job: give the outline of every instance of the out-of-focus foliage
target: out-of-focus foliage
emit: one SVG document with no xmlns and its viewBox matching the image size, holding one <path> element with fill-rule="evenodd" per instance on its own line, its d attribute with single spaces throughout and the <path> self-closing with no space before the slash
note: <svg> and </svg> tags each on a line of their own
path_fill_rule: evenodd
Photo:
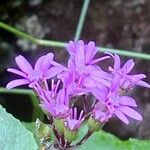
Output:
<svg viewBox="0 0 150 150">
<path fill-rule="evenodd" d="M 96 150 L 148 150 L 150 146 L 150 141 L 146 140 L 145 141 L 141 141 L 136 139 L 130 139 L 127 141 L 122 141 L 117 138 L 114 136 L 108 133 L 101 131 L 97 132 L 96 132 L 79 148 L 77 149 L 80 150 L 93 150 L 91 149 Z"/>
</svg>

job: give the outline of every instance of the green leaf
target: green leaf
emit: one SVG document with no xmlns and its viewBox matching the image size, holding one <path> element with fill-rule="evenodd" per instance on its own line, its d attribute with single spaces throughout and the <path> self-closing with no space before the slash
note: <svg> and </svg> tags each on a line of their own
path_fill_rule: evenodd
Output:
<svg viewBox="0 0 150 150">
<path fill-rule="evenodd" d="M 0 149 L 3 150 L 37 150 L 38 148 L 36 143 L 33 137 L 33 134 L 24 127 L 19 120 L 14 118 L 10 113 L 9 115 L 1 105 L 0 107 Z"/>
<path fill-rule="evenodd" d="M 97 132 L 96 132 L 92 135 L 89 138 L 80 148 L 77 149 L 80 150 L 93 150 L 91 149 L 96 150 L 148 150 L 150 147 L 150 141 L 148 140 L 142 141 L 135 139 L 130 139 L 127 141 L 122 141 L 117 138 L 114 136 L 108 133 L 101 131 Z"/>
<path fill-rule="evenodd" d="M 31 122 L 27 123 L 29 122 L 22 122 L 22 123 L 26 129 L 33 133 L 34 138 L 39 148 L 40 144 L 40 141 L 37 137 L 35 123 L 33 122 L 29 123 Z"/>
<path fill-rule="evenodd" d="M 72 146 L 80 142 L 88 132 L 88 128 L 89 129 L 87 124 L 83 124 L 85 125 L 82 125 L 77 134 L 77 138 L 71 143 L 71 147 Z"/>
</svg>

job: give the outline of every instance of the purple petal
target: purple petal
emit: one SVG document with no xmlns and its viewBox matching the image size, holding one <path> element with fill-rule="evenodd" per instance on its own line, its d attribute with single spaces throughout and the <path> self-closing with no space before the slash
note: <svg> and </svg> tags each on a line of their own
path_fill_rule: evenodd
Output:
<svg viewBox="0 0 150 150">
<path fill-rule="evenodd" d="M 78 45 L 76 49 L 75 60 L 75 64 L 77 68 L 78 69 L 80 70 L 78 71 L 83 71 L 84 65 L 84 59 L 85 61 L 84 56 L 84 50 L 82 46 Z"/>
<path fill-rule="evenodd" d="M 104 89 L 92 88 L 90 90 L 91 92 L 96 98 L 97 99 L 100 101 L 105 101 L 106 100 L 107 92 L 105 89 L 104 87 Z"/>
<path fill-rule="evenodd" d="M 90 64 L 94 64 L 104 60 L 110 58 L 110 56 L 105 56 L 94 60 L 90 62 Z"/>
<path fill-rule="evenodd" d="M 83 81 L 83 85 L 86 87 L 93 88 L 91 87 L 96 87 L 96 85 L 95 81 L 91 80 L 93 79 L 87 78 Z"/>
<path fill-rule="evenodd" d="M 142 119 L 141 113 L 140 115 L 138 112 L 131 108 L 126 106 L 121 106 L 119 109 L 126 115 L 136 120 L 137 120 L 141 121 Z"/>
<path fill-rule="evenodd" d="M 70 130 L 74 130 L 74 129 L 80 122 L 78 120 L 72 119 L 68 119 L 67 122 L 67 124 Z"/>
<path fill-rule="evenodd" d="M 140 86 L 147 87 L 145 88 L 150 88 L 150 84 L 149 84 L 145 82 L 140 80 L 140 82 L 139 80 L 136 84 Z"/>
<path fill-rule="evenodd" d="M 32 73 L 33 69 L 30 63 L 21 55 L 20 55 L 16 57 L 15 60 L 18 66 L 21 70 L 27 74 L 28 74 Z"/>
<path fill-rule="evenodd" d="M 17 79 L 15 80 L 14 80 L 8 83 L 6 87 L 7 89 L 11 89 L 18 86 L 28 84 L 30 83 L 30 81 L 26 79 Z"/>
<path fill-rule="evenodd" d="M 64 67 L 60 66 L 54 66 L 56 67 L 51 67 L 47 72 L 46 71 L 44 76 L 47 78 L 45 79 L 49 79 L 55 76 L 63 71 L 64 71 Z"/>
<path fill-rule="evenodd" d="M 91 41 L 88 43 L 89 44 L 85 46 L 85 62 L 86 64 L 90 62 L 93 58 L 97 51 L 95 47 L 95 42 Z"/>
<path fill-rule="evenodd" d="M 107 73 L 101 69 L 99 68 L 95 68 L 94 66 L 90 65 L 89 65 L 85 68 L 87 73 L 87 75 L 88 73 L 90 77 L 94 77 L 92 76 L 105 79 L 107 80 L 110 80 L 111 76 Z"/>
<path fill-rule="evenodd" d="M 42 63 L 42 68 L 43 72 L 48 70 L 51 65 L 51 60 L 53 60 L 54 56 L 54 54 L 53 53 L 49 53 L 46 55 L 45 56 Z"/>
<path fill-rule="evenodd" d="M 126 74 L 130 72 L 133 68 L 135 64 L 133 60 L 134 59 L 131 59 L 127 61 L 122 68 L 124 71 L 125 73 L 126 71 Z"/>
<path fill-rule="evenodd" d="M 111 92 L 112 92 L 116 91 L 120 86 L 120 81 L 121 77 L 117 74 L 115 74 L 112 80 L 111 90 L 110 88 Z"/>
<path fill-rule="evenodd" d="M 104 79 L 99 77 L 93 76 L 88 77 L 95 81 L 95 83 L 100 84 L 102 84 L 108 87 L 110 87 L 111 84 L 110 81 Z"/>
<path fill-rule="evenodd" d="M 43 56 L 42 56 L 39 58 L 38 59 L 35 64 L 35 65 L 34 69 L 37 70 L 42 70 L 42 63 L 44 59 L 45 55 Z"/>
<path fill-rule="evenodd" d="M 144 78 L 146 78 L 146 75 L 144 74 L 135 74 L 133 75 L 127 75 L 127 78 L 134 82 L 136 82 Z"/>
<path fill-rule="evenodd" d="M 120 62 L 121 64 L 120 59 L 119 55 L 115 54 L 114 59 L 114 69 L 116 70 L 120 68 Z"/>
<path fill-rule="evenodd" d="M 115 112 L 114 112 L 117 117 L 122 121 L 127 124 L 129 124 L 129 121 L 125 115 L 120 111 L 116 109 Z"/>
<path fill-rule="evenodd" d="M 67 50 L 70 55 L 74 55 L 75 51 L 74 53 L 75 47 L 75 42 L 71 41 L 68 42 L 70 43 L 65 45 L 65 46 Z"/>
<path fill-rule="evenodd" d="M 10 68 L 8 68 L 7 71 L 21 76 L 25 78 L 27 78 L 27 75 L 23 72 L 16 69 Z"/>
<path fill-rule="evenodd" d="M 137 107 L 137 105 L 134 99 L 128 96 L 122 96 L 121 98 L 120 96 L 119 102 L 121 105 L 125 105 L 135 107 Z"/>
</svg>

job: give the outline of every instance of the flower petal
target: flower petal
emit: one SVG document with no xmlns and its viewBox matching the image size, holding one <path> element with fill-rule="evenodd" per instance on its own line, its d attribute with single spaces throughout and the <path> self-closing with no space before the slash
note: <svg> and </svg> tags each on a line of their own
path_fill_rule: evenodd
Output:
<svg viewBox="0 0 150 150">
<path fill-rule="evenodd" d="M 33 69 L 30 63 L 21 55 L 20 55 L 16 57 L 15 60 L 18 66 L 21 70 L 27 74 L 28 74 L 32 73 Z"/>
<path fill-rule="evenodd" d="M 75 47 L 75 42 L 71 41 L 69 41 L 69 44 L 66 44 L 65 47 L 70 55 L 74 55 L 75 51 L 74 53 Z"/>
<path fill-rule="evenodd" d="M 52 67 L 46 72 L 45 73 L 44 77 L 47 79 L 49 79 L 55 76 L 63 71 L 64 71 L 64 67 L 60 66 L 54 66 L 56 67 Z"/>
<path fill-rule="evenodd" d="M 43 56 L 42 56 L 39 58 L 37 60 L 34 67 L 34 70 L 39 71 L 37 70 L 42 70 L 42 63 L 44 59 L 45 55 Z"/>
<path fill-rule="evenodd" d="M 141 121 L 142 119 L 141 113 L 140 115 L 138 112 L 131 108 L 126 106 L 121 106 L 119 109 L 126 115 L 136 120 L 137 120 Z"/>
<path fill-rule="evenodd" d="M 105 101 L 106 99 L 106 97 L 108 93 L 106 89 L 104 88 L 105 89 L 91 88 L 90 90 L 91 92 L 95 97 L 97 99 L 100 101 Z"/>
<path fill-rule="evenodd" d="M 54 54 L 53 53 L 49 53 L 46 55 L 45 56 L 42 62 L 42 70 L 43 72 L 48 70 L 51 65 L 51 60 L 53 60 L 54 56 Z"/>
<path fill-rule="evenodd" d="M 82 72 L 84 68 L 85 64 L 84 66 L 84 54 L 85 56 L 84 52 L 84 48 L 82 46 L 78 45 L 77 46 L 75 56 L 75 63 L 77 70 Z"/>
<path fill-rule="evenodd" d="M 94 64 L 104 60 L 110 58 L 110 56 L 106 56 L 96 59 L 92 60 L 90 63 L 90 64 Z"/>
<path fill-rule="evenodd" d="M 122 121 L 127 124 L 129 124 L 129 120 L 127 118 L 120 110 L 116 109 L 115 112 L 114 112 L 117 117 Z"/>
<path fill-rule="evenodd" d="M 25 78 L 27 78 L 27 75 L 23 72 L 16 69 L 10 68 L 8 68 L 7 71 L 21 76 Z"/>
<path fill-rule="evenodd" d="M 141 81 L 141 80 L 136 83 L 136 84 L 140 86 L 147 87 L 145 88 L 150 88 L 150 84 L 149 84 L 144 81 Z"/>
<path fill-rule="evenodd" d="M 137 105 L 134 99 L 128 96 L 122 96 L 121 98 L 120 96 L 119 102 L 121 105 L 125 105 L 135 107 L 137 107 Z"/>
<path fill-rule="evenodd" d="M 11 89 L 18 86 L 28 84 L 30 83 L 30 81 L 26 79 L 17 79 L 15 80 L 14 80 L 8 83 L 6 87 L 7 89 Z"/>
<path fill-rule="evenodd" d="M 122 68 L 126 74 L 130 72 L 133 68 L 135 64 L 133 60 L 134 59 L 131 59 L 127 61 Z"/>
<path fill-rule="evenodd" d="M 89 44 L 85 46 L 85 63 L 88 64 L 93 58 L 97 51 L 97 49 L 95 47 L 95 42 L 91 41 L 88 43 Z"/>
<path fill-rule="evenodd" d="M 120 59 L 119 55 L 115 54 L 114 59 L 114 70 L 116 70 L 120 68 L 120 62 L 121 64 Z"/>
</svg>

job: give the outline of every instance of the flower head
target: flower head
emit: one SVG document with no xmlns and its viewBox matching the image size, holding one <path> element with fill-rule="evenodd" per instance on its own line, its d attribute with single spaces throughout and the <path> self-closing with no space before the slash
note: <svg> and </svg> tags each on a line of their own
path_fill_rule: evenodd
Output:
<svg viewBox="0 0 150 150">
<path fill-rule="evenodd" d="M 29 84 L 29 87 L 33 87 L 37 84 L 43 82 L 44 79 L 49 79 L 53 77 L 64 70 L 65 70 L 65 67 L 53 61 L 54 55 L 51 53 L 47 53 L 49 54 L 40 57 L 36 62 L 34 68 L 31 65 L 24 57 L 20 55 L 15 58 L 17 64 L 20 70 L 12 68 L 8 68 L 7 71 L 18 75 L 22 77 L 22 79 L 17 79 L 12 81 L 7 84 L 7 88 L 10 89 L 20 85 Z"/>
<path fill-rule="evenodd" d="M 130 117 L 136 120 L 142 121 L 142 116 L 136 111 L 131 107 L 137 107 L 137 105 L 134 99 L 128 96 L 123 96 L 119 95 L 118 91 L 112 92 L 108 90 L 95 89 L 92 93 L 94 94 L 94 96 L 100 101 L 95 105 L 95 109 L 93 111 L 93 115 L 95 119 L 101 121 L 101 122 L 105 122 L 115 114 L 120 120 L 127 124 L 129 123 L 129 121 L 127 117 Z"/>
<path fill-rule="evenodd" d="M 110 81 L 111 79 L 109 74 L 102 70 L 99 66 L 98 66 L 94 64 L 105 59 L 110 58 L 110 56 L 106 56 L 101 58 L 95 59 L 94 58 L 95 55 L 97 51 L 97 48 L 95 47 L 95 43 L 91 41 L 87 45 L 82 41 L 81 40 L 77 42 L 70 41 L 69 44 L 66 45 L 66 47 L 70 55 L 70 58 L 68 62 L 68 67 L 66 71 L 59 75 L 58 76 L 62 81 L 64 85 L 64 88 L 66 88 L 68 92 L 69 90 L 70 95 L 79 95 L 84 94 L 89 92 L 89 88 L 93 87 L 106 86 L 110 87 Z"/>
<path fill-rule="evenodd" d="M 56 84 L 54 84 L 54 80 L 52 80 L 51 91 L 42 91 L 44 92 L 40 95 L 39 95 L 41 99 L 41 103 L 40 106 L 45 110 L 50 113 L 53 117 L 59 119 L 66 118 L 68 116 L 69 112 L 69 102 L 67 94 L 64 89 L 58 90 L 59 82 L 60 84 L 59 80 Z"/>
<path fill-rule="evenodd" d="M 91 41 L 87 44 L 83 44 L 85 43 L 81 40 L 80 40 L 76 42 L 72 41 L 69 41 L 69 44 L 66 44 L 66 48 L 70 55 L 70 59 L 74 61 L 77 70 L 82 71 L 83 71 L 84 67 L 87 65 L 92 65 L 100 61 L 104 60 L 111 57 L 107 56 L 106 56 L 96 59 L 94 59 L 94 57 L 98 50 L 95 46 L 95 42 Z"/>
<path fill-rule="evenodd" d="M 129 74 L 133 68 L 135 64 L 134 63 L 133 59 L 128 60 L 123 66 L 122 68 L 121 65 L 121 61 L 119 55 L 115 54 L 116 55 L 109 54 L 113 57 L 114 61 L 114 67 L 109 67 L 109 70 L 112 72 L 113 80 L 116 80 L 116 82 L 120 82 L 120 85 L 119 86 L 124 89 L 129 89 L 133 87 L 135 85 L 137 85 L 150 88 L 150 85 L 147 83 L 143 81 L 142 80 L 142 79 L 147 77 L 146 76 L 145 74 L 137 74 L 131 75 Z"/>
</svg>

